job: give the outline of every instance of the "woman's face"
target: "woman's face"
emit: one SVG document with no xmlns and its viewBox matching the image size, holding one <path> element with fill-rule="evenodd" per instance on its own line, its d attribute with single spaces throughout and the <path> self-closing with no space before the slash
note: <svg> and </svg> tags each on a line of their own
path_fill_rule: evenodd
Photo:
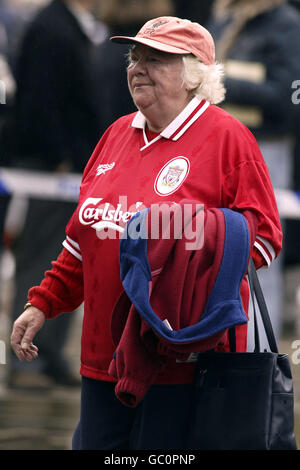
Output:
<svg viewBox="0 0 300 470">
<path fill-rule="evenodd" d="M 183 64 L 181 55 L 165 53 L 143 45 L 138 45 L 133 47 L 130 54 L 130 62 L 127 71 L 129 89 L 135 104 L 140 111 L 145 112 L 150 108 L 154 108 L 163 111 L 169 108 L 173 109 L 184 106 L 189 101 L 188 96 L 189 94 L 184 87 L 182 77 L 182 70 Z"/>
</svg>

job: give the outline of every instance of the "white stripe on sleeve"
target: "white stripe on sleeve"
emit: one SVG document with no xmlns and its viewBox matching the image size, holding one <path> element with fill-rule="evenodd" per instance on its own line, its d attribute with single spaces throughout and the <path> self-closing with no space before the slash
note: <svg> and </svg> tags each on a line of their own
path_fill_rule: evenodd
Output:
<svg viewBox="0 0 300 470">
<path fill-rule="evenodd" d="M 274 260 L 276 256 L 275 251 L 271 244 L 265 239 L 264 238 L 257 235 L 257 237 L 256 237 L 259 242 L 266 247 L 271 256 L 271 261 L 273 261 Z"/>
<path fill-rule="evenodd" d="M 275 259 L 276 255 L 275 251 L 271 244 L 265 239 L 263 237 L 257 236 L 254 245 L 259 251 L 265 260 L 268 266 L 269 267 L 272 261 Z"/>
<path fill-rule="evenodd" d="M 62 243 L 65 248 L 75 257 L 79 260 L 82 261 L 82 257 L 80 253 L 80 248 L 78 244 L 72 240 L 67 237 Z M 77 245 L 76 247 L 74 246 Z"/>
</svg>

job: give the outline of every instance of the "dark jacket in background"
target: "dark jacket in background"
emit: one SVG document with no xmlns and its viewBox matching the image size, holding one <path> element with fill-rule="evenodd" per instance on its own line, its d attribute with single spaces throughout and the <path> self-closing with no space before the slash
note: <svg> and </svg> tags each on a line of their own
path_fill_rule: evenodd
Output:
<svg viewBox="0 0 300 470">
<path fill-rule="evenodd" d="M 294 132 L 296 140 L 295 145 L 295 157 L 294 162 L 295 160 L 293 179 L 294 177 L 293 184 L 295 189 L 299 191 L 300 189 L 300 131 L 299 133 L 300 127 L 300 102 L 295 107 L 295 111 Z M 300 0 L 290 0 L 290 2 L 298 11 L 300 13 Z M 298 40 L 297 47 L 300 47 L 300 37 Z M 300 74 L 295 79 L 300 81 Z M 299 253 L 297 257 L 300 257 Z M 299 97 L 299 93 L 297 96 Z M 300 233 L 300 229 L 299 231 L 298 233 Z M 300 14 L 299 16 L 300 19 Z M 299 226 L 299 221 L 298 224 Z"/>
<path fill-rule="evenodd" d="M 266 79 L 258 83 L 246 78 L 241 79 L 229 77 L 225 80 L 226 92 L 225 107 L 232 113 L 232 106 L 238 105 L 235 116 L 241 119 L 247 125 L 257 138 L 267 138 L 293 136 L 295 140 L 292 182 L 294 189 L 300 189 L 300 147 L 299 138 L 300 106 L 292 103 L 292 94 L 296 91 L 292 87 L 293 80 L 300 80 L 300 26 L 299 1 L 293 1 L 293 5 L 286 3 L 259 15 L 247 22 L 244 28 L 239 35 L 233 47 L 229 51 L 227 59 L 236 63 L 261 64 L 265 71 Z M 300 228 L 298 220 L 287 219 L 285 223 L 285 264 L 296 264 L 300 262 L 299 247 L 299 240 Z M 212 16 L 207 26 L 217 43 L 221 41 L 226 27 L 230 20 L 221 22 Z M 261 116 L 261 122 L 254 126 L 242 118 L 250 116 L 253 111 Z M 244 111 L 242 116 L 238 116 L 240 111 Z"/>
<path fill-rule="evenodd" d="M 200 0 L 202 1 L 196 0 L 173 0 L 173 4 L 175 9 L 175 16 L 188 19 L 192 21 L 197 22 L 203 25 L 207 22 L 213 4 L 213 0 Z"/>
<path fill-rule="evenodd" d="M 134 104 L 128 88 L 127 75 L 126 69 L 128 64 L 127 55 L 130 47 L 126 44 L 117 44 L 113 43 L 107 38 L 99 48 L 98 61 L 99 93 L 99 105 L 101 108 L 101 125 L 100 134 L 102 135 L 110 124 L 122 116 L 137 111 Z M 120 35 L 131 36 L 135 36 L 138 31 L 142 26 L 142 24 L 123 26 L 119 25 L 114 28 L 111 28 L 109 36 Z"/>
<path fill-rule="evenodd" d="M 287 231 L 287 237 L 286 237 L 288 249 L 287 250 L 285 260 L 286 265 L 295 265 L 300 264 L 299 239 L 300 241 L 300 221 L 297 220 L 290 219 L 286 221 Z M 295 134 L 294 160 L 293 183 L 293 188 L 298 191 L 300 191 L 300 131 L 299 133 L 300 125 L 300 104 L 295 105 L 294 136 Z M 300 12 L 300 0 L 290 0 L 290 3 Z M 300 43 L 300 39 L 299 37 L 298 48 Z M 298 80 L 300 76 L 296 78 Z"/>
<path fill-rule="evenodd" d="M 243 108 L 243 115 L 247 114 L 253 107 L 261 116 L 261 121 L 254 125 L 241 119 L 254 134 L 256 138 L 263 137 L 286 135 L 291 133 L 293 118 L 295 107 L 291 101 L 292 91 L 291 85 L 293 81 L 300 77 L 300 16 L 296 9 L 290 5 L 284 4 L 259 15 L 247 22 L 228 54 L 227 59 L 233 61 L 253 64 L 257 63 L 263 66 L 265 73 L 265 80 L 256 82 L 246 78 L 240 79 L 229 75 L 225 82 L 227 91 L 225 105 L 237 105 Z M 231 20 L 218 21 L 215 17 L 211 17 L 207 25 L 217 44 Z"/>
<path fill-rule="evenodd" d="M 19 166 L 30 166 L 47 170 L 55 169 L 61 162 L 69 163 L 71 171 L 82 171 L 100 137 L 101 107 L 98 102 L 97 91 L 99 84 L 96 72 L 96 47 L 81 29 L 76 19 L 61 0 L 55 0 L 39 12 L 27 29 L 21 49 L 16 71 L 17 90 L 16 103 L 16 122 L 15 135 L 17 147 L 15 151 Z"/>
</svg>

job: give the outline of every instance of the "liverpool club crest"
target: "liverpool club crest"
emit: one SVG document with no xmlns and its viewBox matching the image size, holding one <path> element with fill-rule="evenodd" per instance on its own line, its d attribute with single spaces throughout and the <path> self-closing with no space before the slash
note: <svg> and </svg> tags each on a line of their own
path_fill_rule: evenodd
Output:
<svg viewBox="0 0 300 470">
<path fill-rule="evenodd" d="M 154 185 L 155 192 L 161 196 L 165 196 L 170 194 L 176 191 L 182 184 L 188 175 L 190 168 L 190 162 L 186 157 L 180 156 L 181 157 L 176 157 L 171 160 L 167 162 L 157 175 Z"/>
<path fill-rule="evenodd" d="M 169 167 L 168 171 L 162 180 L 162 184 L 170 187 L 174 187 L 180 180 L 181 175 L 184 170 L 184 168 L 177 165 L 178 166 L 173 166 Z"/>
</svg>

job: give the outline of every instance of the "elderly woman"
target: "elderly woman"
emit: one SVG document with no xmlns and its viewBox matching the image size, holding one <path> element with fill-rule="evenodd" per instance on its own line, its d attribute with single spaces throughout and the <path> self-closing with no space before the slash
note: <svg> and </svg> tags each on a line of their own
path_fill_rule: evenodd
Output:
<svg viewBox="0 0 300 470">
<path fill-rule="evenodd" d="M 120 234 L 132 216 L 142 209 L 167 200 L 177 202 L 186 199 L 199 201 L 208 208 L 226 208 L 243 213 L 255 230 L 256 236 L 252 255 L 257 267 L 269 265 L 281 250 L 281 229 L 275 200 L 267 169 L 253 136 L 243 125 L 215 105 L 223 100 L 225 92 L 222 82 L 222 66 L 215 63 L 213 40 L 208 31 L 199 24 L 173 17 L 161 17 L 147 22 L 135 37 L 113 37 L 111 41 L 131 44 L 127 73 L 130 92 L 138 111 L 119 119 L 104 133 L 84 171 L 78 206 L 67 227 L 63 250 L 41 283 L 30 290 L 25 310 L 15 322 L 11 338 L 12 346 L 20 360 L 30 360 L 39 354 L 31 341 L 46 319 L 52 319 L 62 312 L 74 310 L 84 299 L 81 363 L 82 387 L 81 417 L 73 439 L 73 449 L 180 449 L 189 448 L 187 431 L 193 409 L 195 363 L 170 358 L 140 404 L 136 408 L 127 407 L 118 401 L 114 393 L 115 379 L 108 371 L 115 349 L 111 333 L 111 314 L 122 290 L 119 259 Z M 237 351 L 245 351 L 247 347 L 247 325 L 236 327 Z M 244 278 L 241 291 L 245 313 L 248 308 L 248 289 Z M 229 350 L 226 342 L 219 346 L 221 350 Z"/>
</svg>

